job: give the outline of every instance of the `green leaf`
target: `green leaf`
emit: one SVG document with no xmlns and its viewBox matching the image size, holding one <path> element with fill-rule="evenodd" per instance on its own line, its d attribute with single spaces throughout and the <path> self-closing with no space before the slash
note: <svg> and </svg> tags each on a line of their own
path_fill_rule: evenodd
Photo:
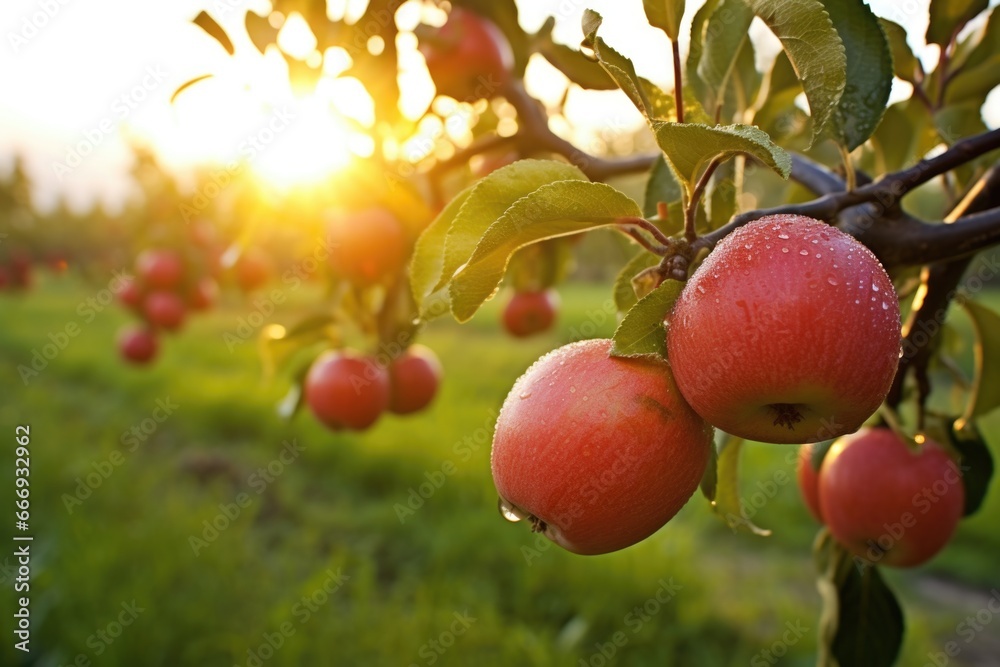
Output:
<svg viewBox="0 0 1000 667">
<path fill-rule="evenodd" d="M 689 195 L 693 189 L 697 178 L 710 161 L 716 158 L 726 159 L 740 153 L 750 155 L 786 179 L 790 175 L 791 159 L 787 152 L 772 142 L 766 133 L 756 127 L 744 125 L 717 126 L 713 127 L 697 124 L 684 124 L 665 122 L 654 122 L 652 126 L 657 141 L 676 177 L 684 186 Z"/>
<path fill-rule="evenodd" d="M 641 217 L 641 211 L 636 203 L 626 195 L 605 184 L 576 180 L 563 180 L 543 185 L 515 202 L 490 225 L 463 268 L 454 275 L 449 286 L 452 303 L 452 313 L 459 322 L 467 321 L 496 290 L 503 277 L 511 255 L 520 248 L 542 240 L 571 234 L 613 224 L 619 217 Z M 476 197 L 474 192 L 462 211 L 474 204 Z"/>
<path fill-rule="evenodd" d="M 674 280 L 666 280 L 654 290 L 639 300 L 626 314 L 614 334 L 611 356 L 626 357 L 634 357 L 651 356 L 666 360 L 666 332 L 664 321 L 683 289 L 684 283 Z"/>
<path fill-rule="evenodd" d="M 705 95 L 700 99 L 710 115 L 722 106 L 739 56 L 749 39 L 748 31 L 754 16 L 750 8 L 741 0 L 722 0 L 710 17 L 704 29 L 704 40 L 697 68 L 698 77 L 705 85 Z"/>
<path fill-rule="evenodd" d="M 901 649 L 905 628 L 902 610 L 892 591 L 887 586 L 876 567 L 868 566 L 857 567 L 847 552 L 832 539 L 827 539 L 815 552 L 819 574 L 817 585 L 823 599 L 819 636 L 820 665 L 836 664 L 853 667 L 893 667 Z"/>
<path fill-rule="evenodd" d="M 555 25 L 555 17 L 549 17 L 535 36 L 533 46 L 545 59 L 574 83 L 586 89 L 595 90 L 614 90 L 618 88 L 617 84 L 599 64 L 588 58 L 580 51 L 555 42 L 552 37 L 552 31 Z"/>
<path fill-rule="evenodd" d="M 642 0 L 648 22 L 653 26 L 659 28 L 665 32 L 670 40 L 676 42 L 678 38 L 680 27 L 685 9 L 685 0 Z"/>
<path fill-rule="evenodd" d="M 990 450 L 974 422 L 967 422 L 960 431 L 953 423 L 949 428 L 949 436 L 951 443 L 960 455 L 960 464 L 965 495 L 965 504 L 963 516 L 970 516 L 979 510 L 988 491 L 990 482 L 995 470 L 994 462 Z"/>
<path fill-rule="evenodd" d="M 546 160 L 521 160 L 493 172 L 476 184 L 451 224 L 446 234 L 441 275 L 434 289 L 440 289 L 451 279 L 458 268 L 467 263 L 488 228 L 498 219 L 519 199 L 534 192 L 544 185 L 558 181 L 576 180 L 588 182 L 585 175 L 576 167 L 562 162 Z"/>
<path fill-rule="evenodd" d="M 888 41 L 877 18 L 863 0 L 824 0 L 824 5 L 843 44 L 846 55 L 846 85 L 838 103 L 831 128 L 832 135 L 836 141 L 851 151 L 865 142 L 876 129 L 884 113 L 891 89 L 893 76 L 892 58 Z"/>
<path fill-rule="evenodd" d="M 988 8 L 988 0 L 931 0 L 929 11 L 929 21 L 926 36 L 927 44 L 937 44 L 943 46 L 950 44 L 952 38 L 966 23 L 977 15 Z"/>
<path fill-rule="evenodd" d="M 717 170 L 710 181 L 704 195 L 704 219 L 700 233 L 708 233 L 725 225 L 737 211 L 736 199 L 735 170 L 731 161 Z"/>
<path fill-rule="evenodd" d="M 445 240 L 448 231 L 458 215 L 462 207 L 471 194 L 474 187 L 470 187 L 459 194 L 447 205 L 437 217 L 421 234 L 416 243 L 410 266 L 410 275 L 411 287 L 418 310 L 423 313 L 427 300 L 436 289 L 442 277 L 444 262 Z"/>
<path fill-rule="evenodd" d="M 713 508 L 714 512 L 725 520 L 728 526 L 735 531 L 740 530 L 760 536 L 769 536 L 772 531 L 756 526 L 745 513 L 741 501 L 739 482 L 739 466 L 740 454 L 744 441 L 740 438 L 726 434 L 724 441 L 719 445 L 717 467 L 717 484 Z"/>
<path fill-rule="evenodd" d="M 907 42 L 907 35 L 905 29 L 897 23 L 884 18 L 878 18 L 889 45 L 892 58 L 894 75 L 904 81 L 914 84 L 922 77 L 922 67 L 919 61 L 914 55 Z"/>
<path fill-rule="evenodd" d="M 878 159 L 879 171 L 885 173 L 899 170 L 912 164 L 928 150 L 939 141 L 928 110 L 918 99 L 912 98 L 893 105 L 887 109 L 882 121 L 873 136 L 873 143 Z"/>
<path fill-rule="evenodd" d="M 969 402 L 957 428 L 962 429 L 965 424 L 987 414 L 1000 405 L 1000 315 L 985 307 L 970 300 L 963 300 L 962 304 L 972 320 L 976 336 L 976 344 L 974 348 L 974 360 L 975 374 Z"/>
<path fill-rule="evenodd" d="M 749 5 L 779 39 L 802 84 L 810 109 L 813 121 L 813 141 L 824 134 L 827 124 L 832 120 L 847 80 L 847 63 L 843 44 L 820 0 L 745 0 Z"/>
<path fill-rule="evenodd" d="M 802 86 L 786 53 L 782 51 L 778 55 L 771 70 L 767 75 L 767 95 L 754 115 L 753 122 L 777 141 L 796 132 L 798 128 L 804 127 L 807 117 L 795 104 L 795 100 L 802 91 Z"/>
<path fill-rule="evenodd" d="M 1000 13 L 995 9 L 990 12 L 989 19 L 981 30 L 969 36 L 960 44 L 951 60 L 952 66 L 948 83 L 945 92 L 945 103 L 950 104 L 965 102 L 977 103 L 981 106 L 985 96 L 1000 83 L 998 72 L 1000 65 Z"/>
<path fill-rule="evenodd" d="M 585 42 L 593 51 L 597 60 L 636 107 L 648 119 L 660 119 L 675 118 L 676 110 L 673 97 L 663 91 L 654 84 L 637 75 L 632 61 L 620 54 L 605 43 L 597 34 L 603 20 L 600 14 L 588 9 L 584 13 L 582 22 Z"/>
<path fill-rule="evenodd" d="M 685 67 L 685 75 L 686 81 L 697 98 L 704 104 L 708 93 L 708 87 L 697 72 L 701 60 L 708 22 L 716 8 L 721 0 L 707 0 L 693 16 L 691 25 L 687 59 Z"/>
<path fill-rule="evenodd" d="M 283 365 L 299 351 L 320 341 L 330 340 L 332 328 L 336 323 L 335 318 L 325 313 L 308 317 L 296 325 L 287 329 L 279 325 L 269 325 L 263 328 L 258 339 L 258 348 L 265 378 L 272 378 Z"/>
<path fill-rule="evenodd" d="M 644 197 L 643 212 L 646 217 L 650 218 L 658 215 L 658 205 L 662 202 L 668 204 L 681 201 L 683 193 L 669 166 L 663 158 L 655 161 L 650 170 L 650 174 L 646 186 Z M 679 233 L 683 228 L 683 219 L 670 221 Z"/>
<path fill-rule="evenodd" d="M 646 269 L 657 265 L 661 261 L 659 257 L 645 250 L 640 250 L 623 268 L 617 276 L 614 285 L 614 298 L 616 306 L 618 312 L 623 314 L 629 311 L 639 300 L 634 289 L 632 279 Z"/>
</svg>

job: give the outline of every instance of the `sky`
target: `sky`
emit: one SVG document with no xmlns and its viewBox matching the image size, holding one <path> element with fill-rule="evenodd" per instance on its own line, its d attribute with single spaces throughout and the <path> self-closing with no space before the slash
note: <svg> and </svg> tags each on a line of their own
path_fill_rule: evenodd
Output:
<svg viewBox="0 0 1000 667">
<path fill-rule="evenodd" d="M 0 13 L 0 170 L 8 170 L 13 154 L 23 155 L 43 208 L 63 197 L 76 209 L 99 201 L 114 210 L 129 193 L 128 169 L 131 161 L 127 138 L 153 142 L 167 165 L 182 171 L 210 156 L 221 164 L 235 156 L 246 154 L 273 129 L 277 139 L 261 155 L 261 170 L 277 179 L 301 178 L 336 167 L 346 159 L 345 145 L 364 154 L 364 142 L 323 119 L 317 108 L 301 103 L 280 86 L 281 64 L 265 59 L 266 76 L 260 75 L 260 61 L 241 28 L 245 10 L 266 11 L 269 0 L 174 0 L 162 2 L 128 0 L 4 0 Z M 612 46 L 634 59 L 640 74 L 664 86 L 672 83 L 667 37 L 646 24 L 640 0 L 518 0 L 522 26 L 534 32 L 549 15 L 557 17 L 555 39 L 575 46 L 580 41 L 580 20 L 585 7 L 594 9 L 606 16 L 602 35 Z M 601 127 L 639 128 L 643 120 L 620 93 L 575 91 L 568 98 L 567 115 L 582 140 Z M 937 48 L 923 45 L 928 0 L 869 0 L 874 11 L 907 27 L 911 45 L 928 64 L 936 60 Z M 528 67 L 528 89 L 551 103 L 562 95 L 562 77 L 536 55 Z M 235 60 L 190 20 L 205 8 L 229 31 L 237 46 L 256 59 Z M 363 121 L 369 115 L 347 80 L 325 90 L 343 114 Z M 404 75 L 417 91 L 428 78 L 415 52 L 403 63 Z M 171 106 L 168 99 L 182 83 L 212 71 L 221 76 L 191 88 Z M 331 0 L 341 5 L 331 11 L 355 15 L 363 9 L 366 0 Z M 778 46 L 764 26 L 755 24 L 754 35 L 771 38 L 770 58 Z M 429 97 L 414 93 L 410 100 L 411 111 L 425 107 Z M 990 127 L 1000 123 L 994 104 L 988 103 L 985 115 Z M 421 17 L 415 4 L 399 21 L 414 24 Z M 683 35 L 698 4 L 689 2 Z M 904 83 L 893 94 L 905 95 Z M 252 74 L 256 84 L 245 86 Z"/>
</svg>

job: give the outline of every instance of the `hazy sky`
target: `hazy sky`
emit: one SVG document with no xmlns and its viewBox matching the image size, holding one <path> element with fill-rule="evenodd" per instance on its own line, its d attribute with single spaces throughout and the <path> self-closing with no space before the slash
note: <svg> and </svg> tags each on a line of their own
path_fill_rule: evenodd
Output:
<svg viewBox="0 0 1000 667">
<path fill-rule="evenodd" d="M 215 105 L 231 104 L 247 92 L 218 83 L 202 92 L 191 91 L 192 102 L 169 106 L 168 99 L 181 83 L 203 73 L 226 71 L 235 65 L 225 52 L 189 20 L 206 6 L 221 24 L 238 27 L 229 34 L 238 37 L 245 9 L 266 10 L 269 0 L 173 0 L 166 2 L 115 0 L 4 0 L 0 8 L 0 159 L 5 166 L 15 152 L 24 155 L 44 203 L 51 203 L 56 193 L 66 193 L 73 204 L 84 205 L 98 198 L 109 203 L 119 202 L 127 190 L 128 153 L 123 137 L 125 132 L 141 138 L 153 137 L 173 165 L 184 166 L 210 142 L 235 145 L 261 124 L 260 118 L 236 108 L 221 114 Z M 640 0 L 529 0 L 519 2 L 523 26 L 534 31 L 550 13 L 557 17 L 556 40 L 578 44 L 582 11 L 588 6 L 606 15 L 604 38 L 636 62 L 640 73 L 663 85 L 671 82 L 667 40 L 657 29 L 634 27 L 645 23 Z M 570 96 L 570 118 L 589 126 L 638 126 L 640 119 L 618 93 L 587 93 Z M 908 27 L 911 43 L 929 61 L 936 58 L 936 47 L 923 47 L 927 0 L 870 0 L 875 11 Z M 76 165 L 68 152 L 81 143 L 97 146 Z M 528 82 L 545 80 L 547 65 L 532 63 Z M 688 16 L 700 2 L 689 2 Z M 352 0 L 353 12 L 361 4 Z M 237 40 L 237 48 L 250 46 Z"/>
</svg>

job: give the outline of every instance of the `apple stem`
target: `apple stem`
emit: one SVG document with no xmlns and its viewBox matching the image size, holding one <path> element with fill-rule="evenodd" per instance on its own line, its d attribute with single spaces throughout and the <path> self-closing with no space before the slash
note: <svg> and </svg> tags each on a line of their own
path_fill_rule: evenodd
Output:
<svg viewBox="0 0 1000 667">
<path fill-rule="evenodd" d="M 685 214 L 685 238 L 689 243 L 693 243 L 699 238 L 696 229 L 696 212 L 705 191 L 715 171 L 721 163 L 717 157 L 711 161 L 702 174 L 691 193 L 690 199 L 687 203 Z"/>
<path fill-rule="evenodd" d="M 672 52 L 675 94 L 675 102 L 677 122 L 684 123 L 683 83 L 682 78 L 681 57 L 678 40 L 672 40 Z"/>
</svg>

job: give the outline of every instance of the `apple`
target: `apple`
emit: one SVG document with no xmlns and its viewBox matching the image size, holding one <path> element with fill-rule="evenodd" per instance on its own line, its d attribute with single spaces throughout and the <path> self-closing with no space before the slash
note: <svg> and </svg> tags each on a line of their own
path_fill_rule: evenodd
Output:
<svg viewBox="0 0 1000 667">
<path fill-rule="evenodd" d="M 503 311 L 502 320 L 505 331 L 516 337 L 527 337 L 548 330 L 554 323 L 556 316 L 556 311 L 559 301 L 558 294 L 552 290 L 533 292 L 515 292 Z"/>
<path fill-rule="evenodd" d="M 512 387 L 498 418 L 492 446 L 491 463 L 493 479 L 507 514 L 530 519 L 533 529 L 573 553 L 600 554 L 625 548 L 651 535 L 675 515 L 699 486 L 712 448 L 713 429 L 686 404 L 673 381 L 668 365 L 661 361 L 609 357 L 610 339 L 579 341 L 554 350 L 536 361 Z"/>
<path fill-rule="evenodd" d="M 186 311 L 183 299 L 174 292 L 166 291 L 155 291 L 148 294 L 145 298 L 143 306 L 143 311 L 149 323 L 159 328 L 173 331 L 179 329 L 184 322 Z"/>
<path fill-rule="evenodd" d="M 207 275 L 199 280 L 190 290 L 187 297 L 188 304 L 192 310 L 207 310 L 217 302 L 219 291 L 218 285 L 214 279 Z"/>
<path fill-rule="evenodd" d="M 726 237 L 691 276 L 668 319 L 668 358 L 678 386 L 692 408 L 714 426 L 739 437 L 771 443 L 816 442 L 856 431 L 882 403 L 893 381 L 900 352 L 900 313 L 894 286 L 876 257 L 854 238 L 822 222 L 798 215 L 775 215 L 752 222 Z"/>
<path fill-rule="evenodd" d="M 411 346 L 399 356 L 391 362 L 388 370 L 390 379 L 390 394 L 389 411 L 398 414 L 408 414 L 421 410 L 430 404 L 436 393 L 442 376 L 442 367 L 437 357 L 431 349 L 422 345 L 416 344 Z"/>
<path fill-rule="evenodd" d="M 401 270 L 406 263 L 409 249 L 407 239 L 400 222 L 387 209 L 373 208 L 335 217 L 328 226 L 328 241 L 330 249 L 330 264 L 336 274 L 357 285 L 366 286 L 377 283 Z"/>
<path fill-rule="evenodd" d="M 811 515 L 820 523 L 824 523 L 819 501 L 819 474 L 813 466 L 813 444 L 809 443 L 800 446 L 798 451 L 797 468 L 797 481 L 804 502 Z"/>
<path fill-rule="evenodd" d="M 243 250 L 235 264 L 235 276 L 240 289 L 245 293 L 250 293 L 260 288 L 270 280 L 274 271 L 272 259 L 263 251 L 257 248 L 251 247 Z"/>
<path fill-rule="evenodd" d="M 951 539 L 964 512 L 965 492 L 959 468 L 940 445 L 928 438 L 916 453 L 892 429 L 872 428 L 839 439 L 831 447 L 821 468 L 819 479 L 819 499 L 826 522 L 833 536 L 858 558 L 872 564 L 906 567 L 922 564 L 939 552 Z"/>
<path fill-rule="evenodd" d="M 165 249 L 148 249 L 143 251 L 136 257 L 135 264 L 136 274 L 143 283 L 153 288 L 164 289 L 170 289 L 179 284 L 183 277 L 184 271 L 183 263 L 180 258 L 175 252 Z"/>
<path fill-rule="evenodd" d="M 514 58 L 510 44 L 500 29 L 489 20 L 461 7 L 453 7 L 445 24 L 431 35 L 422 39 L 419 48 L 426 61 L 427 68 L 438 94 L 448 96 L 460 101 L 470 101 L 494 97 L 510 79 Z"/>
<path fill-rule="evenodd" d="M 119 301 L 128 308 L 137 310 L 142 306 L 143 300 L 143 290 L 135 278 L 125 278 L 117 294 Z"/>
<path fill-rule="evenodd" d="M 138 326 L 130 326 L 122 329 L 118 337 L 118 345 L 120 353 L 125 360 L 137 364 L 145 364 L 151 361 L 157 354 L 159 345 L 155 332 L 147 328 Z"/>
<path fill-rule="evenodd" d="M 388 372 L 371 358 L 360 356 L 347 350 L 328 350 L 319 356 L 311 366 L 306 378 L 304 388 L 305 400 L 315 417 L 331 429 L 363 430 L 369 428 L 389 406 L 390 394 L 390 382 Z"/>
</svg>

